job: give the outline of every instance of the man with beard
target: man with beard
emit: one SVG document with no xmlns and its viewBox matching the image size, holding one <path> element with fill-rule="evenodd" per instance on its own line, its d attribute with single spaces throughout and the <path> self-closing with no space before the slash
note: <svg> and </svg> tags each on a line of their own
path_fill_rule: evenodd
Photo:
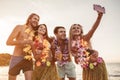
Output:
<svg viewBox="0 0 120 80">
<path fill-rule="evenodd" d="M 34 36 L 34 34 L 36 27 L 37 26 L 39 22 L 39 17 L 40 19 L 39 15 L 38 15 L 34 13 L 32 13 L 28 18 L 25 25 L 18 25 L 14 28 L 7 41 L 6 44 L 11 46 L 15 46 L 13 54 L 11 57 L 9 69 L 9 75 L 8 79 L 11 80 L 16 80 L 17 76 L 20 72 L 22 70 L 25 76 L 25 80 L 31 80 L 32 73 L 33 67 L 33 63 L 32 58 L 31 56 L 33 51 L 32 50 L 32 40 Z"/>
</svg>

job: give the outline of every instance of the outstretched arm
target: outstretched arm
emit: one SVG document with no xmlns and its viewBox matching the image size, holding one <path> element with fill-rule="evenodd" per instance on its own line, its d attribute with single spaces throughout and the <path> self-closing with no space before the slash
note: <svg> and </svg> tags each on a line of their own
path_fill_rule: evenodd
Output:
<svg viewBox="0 0 120 80">
<path fill-rule="evenodd" d="M 91 29 L 84 37 L 86 41 L 89 41 L 93 35 L 95 31 L 99 25 L 102 17 L 103 15 L 103 13 L 99 12 L 98 11 L 98 16 L 94 24 Z"/>
</svg>

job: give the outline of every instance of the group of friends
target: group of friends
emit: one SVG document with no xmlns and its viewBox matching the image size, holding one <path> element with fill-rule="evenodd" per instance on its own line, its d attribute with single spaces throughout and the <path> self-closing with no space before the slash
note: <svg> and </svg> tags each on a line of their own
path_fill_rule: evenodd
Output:
<svg viewBox="0 0 120 80">
<path fill-rule="evenodd" d="M 11 57 L 8 74 L 9 74 L 8 80 L 16 80 L 17 76 L 20 72 L 22 70 L 24 74 L 25 78 L 25 80 L 65 80 L 66 75 L 69 80 L 76 80 L 76 68 L 74 62 L 78 65 L 80 65 L 82 69 L 82 80 L 108 80 L 107 72 L 104 60 L 100 57 L 99 56 L 98 51 L 93 49 L 91 44 L 90 41 L 101 20 L 103 13 L 97 11 L 98 15 L 98 16 L 95 22 L 92 27 L 86 35 L 83 34 L 83 30 L 81 25 L 79 24 L 75 24 L 71 25 L 69 32 L 69 38 L 66 37 L 66 30 L 64 26 L 56 26 L 53 31 L 53 32 L 55 36 L 49 37 L 48 34 L 47 25 L 45 24 L 39 24 L 40 17 L 38 14 L 34 13 L 31 14 L 24 25 L 17 25 L 13 30 L 8 39 L 6 43 L 8 45 L 15 46 L 13 54 Z"/>
</svg>

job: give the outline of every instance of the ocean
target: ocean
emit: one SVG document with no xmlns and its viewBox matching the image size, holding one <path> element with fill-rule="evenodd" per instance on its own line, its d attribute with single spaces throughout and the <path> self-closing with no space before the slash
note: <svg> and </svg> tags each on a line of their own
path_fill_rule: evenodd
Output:
<svg viewBox="0 0 120 80">
<path fill-rule="evenodd" d="M 120 63 L 107 63 L 106 65 L 109 76 L 108 75 L 109 79 L 110 80 L 120 80 Z M 1 67 L 0 68 L 0 80 L 8 80 L 8 66 L 3 66 Z M 82 80 L 81 77 L 81 71 L 82 71 L 80 67 L 81 66 L 77 66 L 76 64 L 76 69 L 77 73 L 76 71 L 77 75 L 77 80 Z M 24 74 L 22 72 L 18 75 L 17 80 L 24 80 Z M 68 80 L 67 77 L 66 80 Z"/>
</svg>

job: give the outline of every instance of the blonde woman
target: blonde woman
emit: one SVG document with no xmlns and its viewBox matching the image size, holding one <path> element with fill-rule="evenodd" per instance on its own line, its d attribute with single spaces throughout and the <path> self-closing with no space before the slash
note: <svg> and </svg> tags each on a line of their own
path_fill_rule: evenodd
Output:
<svg viewBox="0 0 120 80">
<path fill-rule="evenodd" d="M 88 49 L 92 49 L 91 42 L 90 44 L 90 39 L 91 39 L 95 31 L 99 25 L 102 17 L 103 15 L 103 13 L 98 11 L 96 12 L 98 12 L 98 16 L 94 24 L 89 32 L 85 35 L 83 34 L 83 30 L 81 25 L 79 24 L 73 24 L 70 29 L 69 34 L 69 49 L 71 52 L 71 53 L 74 57 L 76 64 L 80 64 L 83 69 L 83 76 L 82 74 L 83 79 L 81 80 L 106 80 L 108 79 L 103 79 L 102 75 L 100 79 L 99 75 L 97 75 L 93 77 L 93 75 L 91 74 L 96 74 L 96 72 L 100 73 L 98 72 L 100 72 L 98 67 L 95 71 L 97 71 L 94 73 L 92 73 L 93 69 L 94 66 L 92 66 L 94 65 L 89 63 L 90 56 L 88 55 L 91 53 L 86 50 Z M 87 73 L 90 71 L 91 73 Z M 96 54 L 97 56 L 97 53 L 93 53 Z M 92 70 L 88 70 L 91 69 L 92 69 Z M 101 71 L 103 71 L 102 69 Z M 107 75 L 106 73 L 105 75 Z"/>
</svg>

